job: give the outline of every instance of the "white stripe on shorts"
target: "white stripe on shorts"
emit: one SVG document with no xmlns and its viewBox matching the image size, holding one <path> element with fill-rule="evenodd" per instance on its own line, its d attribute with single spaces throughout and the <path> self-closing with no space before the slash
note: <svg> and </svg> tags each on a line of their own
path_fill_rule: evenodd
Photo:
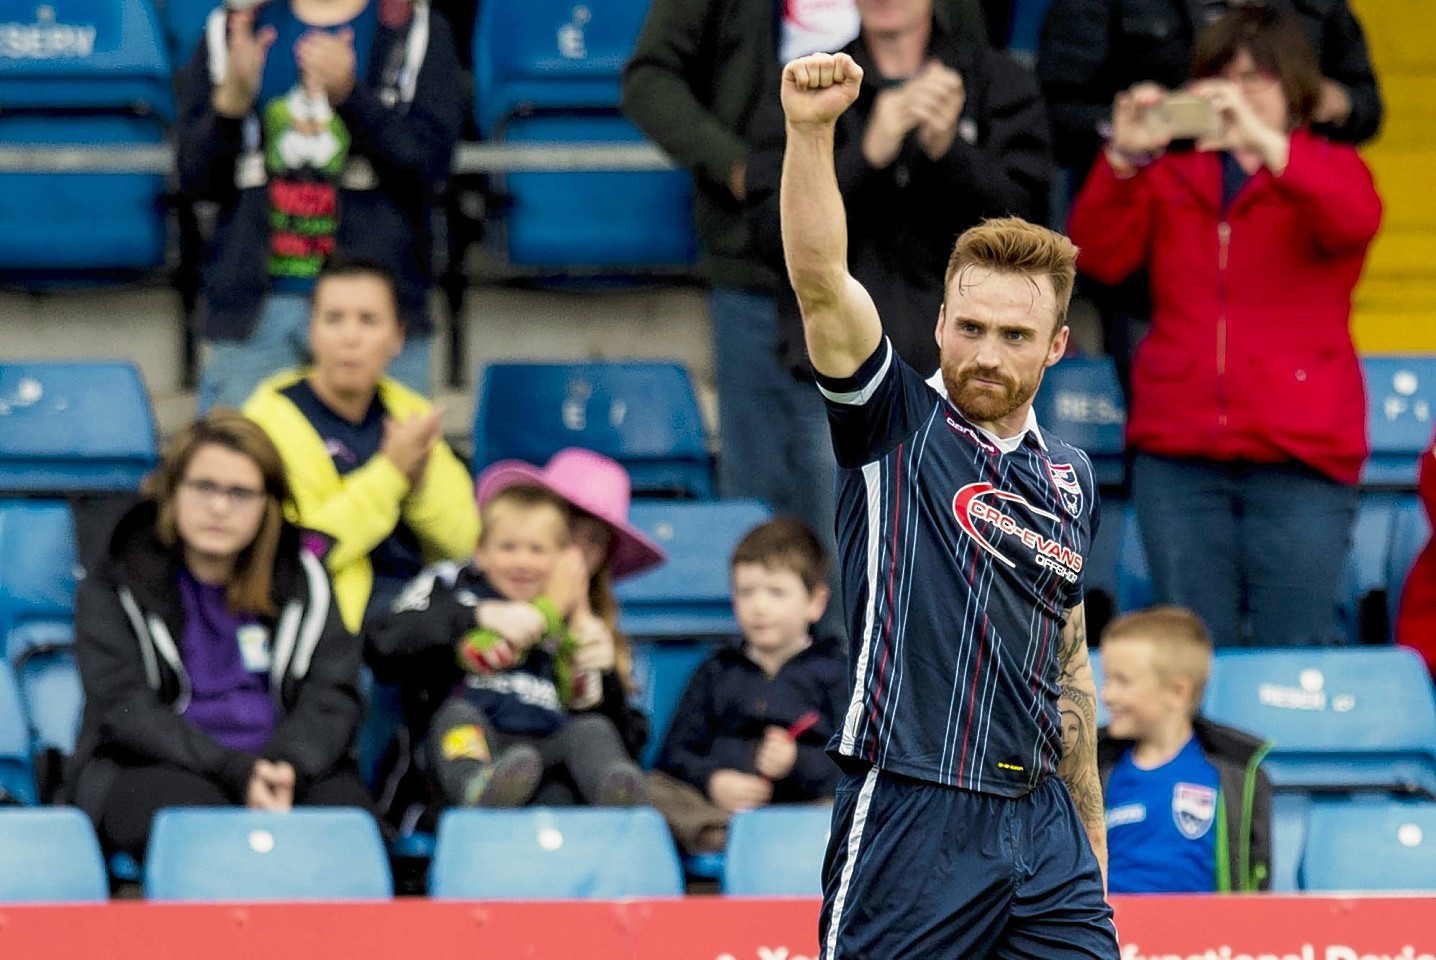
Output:
<svg viewBox="0 0 1436 960">
<path fill-rule="evenodd" d="M 870 768 L 859 791 L 847 840 L 847 856 L 843 866 L 839 887 L 834 898 L 828 927 L 827 942 L 824 946 L 820 960 L 837 960 L 836 949 L 838 934 L 852 877 L 862 840 L 866 819 L 879 771 L 877 766 Z"/>
</svg>

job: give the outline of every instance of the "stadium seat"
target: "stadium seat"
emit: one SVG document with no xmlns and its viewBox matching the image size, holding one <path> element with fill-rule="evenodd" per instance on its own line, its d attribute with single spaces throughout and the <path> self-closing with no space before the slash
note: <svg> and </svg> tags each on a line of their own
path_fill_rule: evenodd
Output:
<svg viewBox="0 0 1436 960">
<path fill-rule="evenodd" d="M 1371 452 L 1361 478 L 1362 486 L 1415 489 L 1419 458 L 1431 443 L 1433 430 L 1432 412 L 1436 405 L 1436 356 L 1364 356 L 1362 360 L 1368 396 L 1368 430 Z"/>
<path fill-rule="evenodd" d="M 1130 612 L 1148 607 L 1155 603 L 1155 595 L 1135 508 L 1129 507 L 1125 513 L 1118 550 L 1117 571 L 1117 607 L 1119 612 Z"/>
<path fill-rule="evenodd" d="M 393 888 L 388 858 L 375 820 L 369 813 L 357 809 L 302 807 L 281 814 L 234 808 L 173 808 L 161 810 L 155 817 L 143 867 L 145 898 L 167 901 L 236 901 L 384 899 L 392 896 Z"/>
<path fill-rule="evenodd" d="M 1358 501 L 1357 514 L 1352 530 L 1352 541 L 1344 567 L 1341 587 L 1337 597 L 1337 625 L 1340 638 L 1350 644 L 1389 642 L 1389 623 L 1386 618 L 1384 601 L 1388 574 L 1388 559 L 1395 516 L 1402 502 L 1414 499 L 1414 495 L 1382 490 L 1363 490 Z"/>
<path fill-rule="evenodd" d="M 573 363 L 500 362 L 484 367 L 475 410 L 473 463 L 476 473 L 496 460 L 514 458 L 541 465 L 554 453 L 565 447 L 584 447 L 614 458 L 630 471 L 634 496 L 677 495 L 709 500 L 713 495 L 712 464 L 696 394 L 686 368 L 678 361 L 601 361 Z"/>
<path fill-rule="evenodd" d="M 1110 721 L 1110 717 L 1102 696 L 1103 675 L 1102 670 L 1102 658 L 1100 649 L 1089 649 L 1089 659 L 1094 681 L 1094 688 L 1096 695 L 1096 718 L 1099 729 L 1106 727 Z"/>
<path fill-rule="evenodd" d="M 1051 0 L 1012 0 L 1007 41 L 1007 53 L 1030 68 L 1034 65 L 1041 29 Z"/>
<path fill-rule="evenodd" d="M 635 501 L 630 509 L 630 520 L 662 546 L 669 556 L 665 564 L 618 584 L 615 592 L 621 609 L 620 628 L 631 637 L 716 637 L 736 634 L 738 627 L 732 611 L 729 561 L 733 549 L 747 531 L 771 517 L 771 512 L 764 503 L 754 500 L 725 500 L 706 502 L 666 501 Z"/>
<path fill-rule="evenodd" d="M 663 817 L 650 807 L 600 808 L 564 807 L 537 807 L 514 810 L 449 809 L 441 815 L 430 875 L 429 895 L 440 899 L 529 900 L 680 896 L 684 891 L 683 878 L 676 850 Z"/>
<path fill-rule="evenodd" d="M 1365 798 L 1351 803 L 1314 805 L 1310 814 L 1300 876 L 1301 888 L 1306 891 L 1405 891 L 1436 892 L 1436 802 L 1389 798 Z"/>
<path fill-rule="evenodd" d="M 50 146 L 162 145 L 167 124 L 174 116 L 170 66 L 151 4 L 126 0 L 67 0 L 19 7 L 32 21 L 13 25 L 15 34 L 31 43 L 25 54 L 0 57 L 0 147 Z M 166 177 L 158 173 L 56 171 L 0 173 L 0 274 L 27 285 L 44 286 L 76 274 L 155 268 L 165 262 L 167 231 L 162 199 Z"/>
<path fill-rule="evenodd" d="M 1101 517 L 1096 537 L 1084 559 L 1083 574 L 1084 599 L 1090 636 L 1095 640 L 1112 613 L 1118 609 L 1119 592 L 1119 563 L 1124 534 L 1128 524 L 1133 522 L 1131 505 L 1120 498 L 1103 496 L 1101 507 Z"/>
<path fill-rule="evenodd" d="M 43 758 L 52 749 L 57 759 L 49 776 L 41 777 L 42 796 L 49 797 L 59 775 L 58 756 L 72 754 L 78 730 L 83 693 L 74 661 L 72 616 L 77 564 L 70 509 L 60 501 L 0 499 L 0 649 L 17 679 L 35 757 Z"/>
<path fill-rule="evenodd" d="M 1041 388 L 1034 399 L 1034 409 L 1039 423 L 1065 441 L 1085 451 L 1091 459 L 1096 480 L 1101 488 L 1121 487 L 1125 478 L 1123 455 L 1126 414 L 1125 404 L 1112 361 L 1107 357 L 1067 357 L 1046 371 Z"/>
<path fill-rule="evenodd" d="M 648 3 L 631 0 L 594 0 L 578 5 L 565 0 L 488 0 L 480 6 L 474 37 L 475 118 L 481 135 L 489 141 L 517 143 L 549 141 L 630 146 L 644 139 L 619 110 L 620 74 L 644 20 Z M 496 180 L 502 199 L 503 226 L 509 264 L 522 267 L 618 269 L 692 265 L 698 252 L 691 219 L 692 185 L 688 172 L 673 170 L 617 171 L 516 172 Z"/>
<path fill-rule="evenodd" d="M 1411 650 L 1393 647 L 1218 650 L 1203 710 L 1210 718 L 1271 740 L 1275 744 L 1263 764 L 1277 789 L 1332 790 L 1404 790 L 1436 794 L 1436 704 L 1424 664 Z"/>
<path fill-rule="evenodd" d="M 691 642 L 665 641 L 661 642 L 638 642 L 633 644 L 633 676 L 638 689 L 635 706 L 650 718 L 649 738 L 639 760 L 645 769 L 653 769 L 659 759 L 676 707 L 695 669 L 714 651 L 712 642 Z"/>
<path fill-rule="evenodd" d="M 1300 791 L 1279 791 L 1272 796 L 1271 852 L 1270 876 L 1272 892 L 1289 893 L 1299 890 L 1299 876 L 1302 853 L 1305 844 L 1307 823 L 1314 800 L 1310 794 Z"/>
<path fill-rule="evenodd" d="M 220 5 L 214 0 L 161 0 L 159 12 L 171 64 L 177 71 L 192 58 L 203 35 L 209 13 Z"/>
<path fill-rule="evenodd" d="M 0 492 L 41 493 L 135 490 L 157 461 L 157 431 L 150 401 L 137 369 L 128 362 L 86 361 L 2 361 L 0 369 Z"/>
<path fill-rule="evenodd" d="M 1430 538 L 1431 528 L 1424 507 L 1415 496 L 1398 497 L 1392 513 L 1389 546 L 1386 552 L 1385 583 L 1388 623 L 1394 628 L 1405 583 L 1416 560 Z"/>
<path fill-rule="evenodd" d="M 774 805 L 735 814 L 730 822 L 726 847 L 722 889 L 725 894 L 745 896 L 822 896 L 822 866 L 829 835 L 832 810 L 826 805 Z"/>
<path fill-rule="evenodd" d="M 32 809 L 0 809 L 0 903 L 41 903 L 103 902 L 109 900 L 109 887 L 100 847 L 88 817 L 78 809 L 69 807 L 47 807 Z"/>
<path fill-rule="evenodd" d="M 17 803 L 32 806 L 38 799 L 33 777 L 29 729 L 18 686 L 8 666 L 0 666 L 0 804 Z"/>
</svg>

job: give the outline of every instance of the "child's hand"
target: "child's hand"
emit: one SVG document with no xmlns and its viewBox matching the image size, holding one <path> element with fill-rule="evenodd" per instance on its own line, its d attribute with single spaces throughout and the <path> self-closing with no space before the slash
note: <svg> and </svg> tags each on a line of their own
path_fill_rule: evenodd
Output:
<svg viewBox="0 0 1436 960">
<path fill-rule="evenodd" d="M 731 769 L 720 769 L 711 775 L 708 785 L 708 795 L 714 804 L 730 812 L 737 812 L 762 806 L 770 802 L 773 789 L 772 781 Z"/>
<path fill-rule="evenodd" d="M 797 745 L 795 739 L 789 735 L 786 729 L 776 726 L 768 726 L 756 752 L 755 765 L 760 774 L 772 781 L 782 780 L 790 774 L 797 761 Z"/>
<path fill-rule="evenodd" d="M 600 618 L 585 609 L 576 613 L 570 622 L 571 632 L 578 645 L 573 657 L 573 669 L 577 672 L 592 670 L 606 672 L 614 669 L 616 662 L 616 651 L 613 634 Z"/>
<path fill-rule="evenodd" d="M 517 601 L 490 601 L 481 602 L 474 611 L 477 626 L 493 631 L 514 647 L 520 649 L 531 647 L 542 639 L 547 629 L 547 623 L 543 614 L 533 604 Z"/>
<path fill-rule="evenodd" d="M 576 545 L 569 545 L 561 554 L 544 592 L 554 603 L 565 619 L 588 607 L 589 576 L 586 562 L 580 548 Z"/>
<path fill-rule="evenodd" d="M 506 640 L 501 639 L 485 645 L 482 637 L 477 638 L 473 635 L 482 631 L 475 631 L 460 638 L 456 645 L 456 656 L 461 667 L 472 674 L 487 676 L 512 668 L 518 661 L 519 657 L 512 644 Z M 488 632 L 487 637 L 492 640 L 493 632 Z"/>
</svg>

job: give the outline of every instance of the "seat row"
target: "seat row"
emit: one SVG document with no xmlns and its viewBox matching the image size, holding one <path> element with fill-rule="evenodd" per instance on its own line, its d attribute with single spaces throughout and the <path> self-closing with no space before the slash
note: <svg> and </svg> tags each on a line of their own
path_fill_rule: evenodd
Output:
<svg viewBox="0 0 1436 960">
<path fill-rule="evenodd" d="M 217 0 L 167 0 L 161 6 L 130 0 L 76 0 L 60 7 L 34 7 L 33 22 L 8 22 L 9 35 L 27 43 L 21 55 L 0 56 L 1 148 L 125 146 L 154 148 L 168 144 L 177 113 L 170 82 L 173 70 L 191 58 Z M 482 5 L 473 39 L 476 123 L 484 139 L 509 143 L 560 142 L 632 147 L 645 139 L 619 111 L 619 75 L 646 15 L 647 3 L 636 0 L 594 0 L 577 6 L 565 0 L 491 0 Z M 678 169 L 516 173 L 492 184 L 490 209 L 503 211 L 500 232 L 510 264 L 547 269 L 686 267 L 693 265 L 698 250 L 691 223 L 691 177 Z M 117 162 L 114 170 L 0 173 L 0 191 L 12 200 L 0 212 L 0 274 L 32 286 L 46 286 L 68 277 L 150 269 L 164 265 L 167 253 L 166 178 L 151 167 L 140 173 Z"/>
<path fill-rule="evenodd" d="M 442 817 L 429 877 L 429 896 L 445 899 L 486 900 L 602 899 L 679 896 L 685 891 L 677 854 L 662 818 L 653 809 L 531 808 L 511 811 L 451 810 Z M 157 814 L 143 873 L 143 894 L 151 901 L 271 901 L 384 899 L 393 895 L 392 871 L 377 827 L 367 813 L 337 808 L 304 808 L 280 814 L 233 809 L 176 808 Z M 1436 891 L 1436 802 L 1374 797 L 1328 798 L 1283 804 L 1279 795 L 1273 847 L 1275 891 Z M 96 838 L 87 818 L 74 808 L 0 809 L 0 903 L 91 902 L 107 899 L 110 889 Z M 831 812 L 823 806 L 768 807 L 734 815 L 719 883 L 724 894 L 738 896 L 818 896 Z"/>
</svg>

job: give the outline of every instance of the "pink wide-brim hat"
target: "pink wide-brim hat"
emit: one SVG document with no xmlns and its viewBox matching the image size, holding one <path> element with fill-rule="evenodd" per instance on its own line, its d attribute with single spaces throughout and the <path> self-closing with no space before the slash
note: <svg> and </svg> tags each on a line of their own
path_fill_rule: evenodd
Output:
<svg viewBox="0 0 1436 960">
<path fill-rule="evenodd" d="M 502 490 L 518 485 L 540 486 L 556 494 L 578 509 L 594 516 L 605 523 L 613 534 L 614 542 L 610 557 L 610 570 L 614 579 L 622 579 L 662 563 L 667 559 L 665 552 L 645 534 L 628 521 L 631 498 L 631 482 L 626 469 L 616 461 L 596 452 L 580 448 L 566 448 L 555 453 L 542 469 L 520 460 L 504 460 L 493 463 L 477 477 L 476 498 L 480 507 Z"/>
</svg>

